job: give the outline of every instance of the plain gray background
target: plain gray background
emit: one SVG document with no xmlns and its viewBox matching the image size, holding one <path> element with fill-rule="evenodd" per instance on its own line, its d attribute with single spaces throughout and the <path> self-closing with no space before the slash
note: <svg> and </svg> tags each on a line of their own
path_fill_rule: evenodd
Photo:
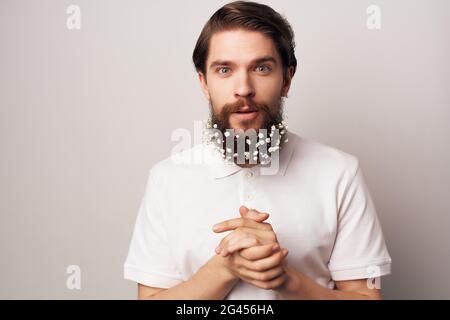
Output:
<svg viewBox="0 0 450 320">
<path fill-rule="evenodd" d="M 34 1 L 0 0 L 0 220 L 0 298 L 131 299 L 136 298 L 136 284 L 122 279 L 123 266 L 140 201 L 143 195 L 148 170 L 154 163 L 167 156 L 177 143 L 171 141 L 171 133 L 179 127 L 193 131 L 193 121 L 206 119 L 209 107 L 201 92 L 191 60 L 193 47 L 204 23 L 225 1 L 56 1 Z M 303 136 L 335 147 L 357 156 L 360 160 L 380 218 L 393 265 L 393 274 L 382 279 L 384 298 L 450 298 L 450 234 L 450 185 L 450 77 L 449 58 L 450 2 L 445 0 L 313 1 L 263 1 L 287 17 L 296 32 L 298 68 L 286 105 L 290 129 Z M 372 3 L 381 7 L 381 30 L 368 30 L 366 8 Z M 66 9 L 71 3 L 81 7 L 81 30 L 68 30 Z M 66 269 L 70 264 L 81 267 L 81 290 L 68 290 Z"/>
</svg>

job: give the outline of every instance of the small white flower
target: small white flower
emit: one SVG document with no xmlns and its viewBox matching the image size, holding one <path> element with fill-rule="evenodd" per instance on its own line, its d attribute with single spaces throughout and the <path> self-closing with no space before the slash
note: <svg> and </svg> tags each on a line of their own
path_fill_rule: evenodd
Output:
<svg viewBox="0 0 450 320">
<path fill-rule="evenodd" d="M 253 157 L 253 160 L 257 160 L 257 157 Z"/>
<path fill-rule="evenodd" d="M 270 154 L 280 149 L 281 149 L 280 142 L 284 134 L 286 134 L 282 140 L 286 143 L 288 142 L 287 133 L 288 126 L 285 120 L 280 123 L 275 125 L 271 125 L 271 132 L 268 138 L 261 132 L 258 133 L 255 145 L 257 147 L 251 152 L 244 152 L 245 159 L 250 161 L 250 157 L 257 160 L 258 156 L 261 164 L 265 164 L 270 163 L 272 159 Z M 212 127 L 217 130 L 218 124 L 212 124 L 211 118 L 206 121 L 206 129 L 202 137 L 204 143 L 211 145 L 214 150 L 217 154 L 221 155 L 225 162 L 236 166 L 233 160 L 229 159 L 240 157 L 238 152 L 234 153 L 233 148 L 223 148 L 222 145 L 226 140 L 220 136 L 220 132 L 213 132 Z M 280 130 L 276 146 L 272 146 L 267 150 L 262 150 L 258 147 L 265 144 L 269 145 L 274 143 L 273 138 L 278 127 Z M 223 132 L 225 137 L 232 136 L 230 131 Z M 252 145 L 252 140 L 244 137 L 247 144 Z M 235 142 L 239 137 L 237 133 L 234 137 Z"/>
</svg>

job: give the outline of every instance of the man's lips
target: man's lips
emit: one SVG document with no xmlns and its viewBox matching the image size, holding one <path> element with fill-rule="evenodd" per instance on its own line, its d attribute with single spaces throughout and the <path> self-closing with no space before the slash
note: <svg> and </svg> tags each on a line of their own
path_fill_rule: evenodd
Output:
<svg viewBox="0 0 450 320">
<path fill-rule="evenodd" d="M 257 112 L 258 110 L 254 108 L 247 106 L 245 106 L 240 108 L 234 113 L 246 113 Z"/>
<path fill-rule="evenodd" d="M 233 115 L 240 120 L 255 120 L 259 113 L 257 109 L 251 108 L 247 106 L 240 108 L 235 112 L 234 111 Z"/>
</svg>

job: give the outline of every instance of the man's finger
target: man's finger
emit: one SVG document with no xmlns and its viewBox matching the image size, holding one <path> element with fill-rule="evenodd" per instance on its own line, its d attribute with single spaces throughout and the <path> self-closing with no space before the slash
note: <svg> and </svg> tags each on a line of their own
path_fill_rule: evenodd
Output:
<svg viewBox="0 0 450 320">
<path fill-rule="evenodd" d="M 217 254 L 221 254 L 223 256 L 228 256 L 227 249 L 230 244 L 230 242 L 232 243 L 247 237 L 246 233 L 240 232 L 232 232 L 223 238 L 215 250 Z"/>
<path fill-rule="evenodd" d="M 229 245 L 225 248 L 227 252 L 227 253 L 231 254 L 239 250 L 249 248 L 255 246 L 259 244 L 258 240 L 255 238 L 245 237 L 245 238 L 237 240 L 238 241 L 230 241 Z"/>
<path fill-rule="evenodd" d="M 262 222 L 266 220 L 269 216 L 269 214 L 260 212 L 254 209 L 250 209 L 245 206 L 241 206 L 239 209 L 240 214 L 242 218 L 250 219 L 258 222 Z"/>
<path fill-rule="evenodd" d="M 270 244 L 274 244 L 276 241 L 276 237 L 272 231 L 269 231 L 251 228 L 241 228 L 234 231 L 225 236 L 220 242 L 216 249 L 216 253 L 220 254 L 223 249 L 226 249 L 241 240 L 245 238 L 255 238 L 258 242 L 254 245 Z"/>
<path fill-rule="evenodd" d="M 245 227 L 263 230 L 271 230 L 272 228 L 270 224 L 263 222 L 257 222 L 253 220 L 249 219 L 241 218 L 236 218 L 228 220 L 219 223 L 213 226 L 213 231 L 217 233 L 233 230 L 239 227 Z"/>
<path fill-rule="evenodd" d="M 251 270 L 245 268 L 241 268 L 239 272 L 241 276 L 242 276 L 247 279 L 250 279 L 255 281 L 268 282 L 278 277 L 283 274 L 284 274 L 284 268 L 280 266 L 261 272 L 259 272 Z"/>
<path fill-rule="evenodd" d="M 275 289 L 279 287 L 285 283 L 287 279 L 287 275 L 283 272 L 281 275 L 271 280 L 267 281 L 252 280 L 247 278 L 244 279 L 244 281 L 248 282 L 248 283 L 260 288 L 267 290 L 271 290 Z"/>
<path fill-rule="evenodd" d="M 282 249 L 272 255 L 271 256 L 253 261 L 242 261 L 243 266 L 250 270 L 261 272 L 271 269 L 282 264 L 282 263 L 285 259 L 289 251 L 285 248 Z"/>
<path fill-rule="evenodd" d="M 239 252 L 240 256 L 248 260 L 252 261 L 261 259 L 266 258 L 272 255 L 275 251 L 279 249 L 279 245 L 277 244 L 266 244 L 268 245 L 263 245 L 251 247 L 252 248 L 243 249 L 243 250 Z"/>
</svg>

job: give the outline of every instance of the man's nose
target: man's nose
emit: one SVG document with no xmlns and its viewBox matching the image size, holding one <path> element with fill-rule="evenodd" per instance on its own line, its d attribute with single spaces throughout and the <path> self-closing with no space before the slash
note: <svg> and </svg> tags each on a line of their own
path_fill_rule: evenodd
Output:
<svg viewBox="0 0 450 320">
<path fill-rule="evenodd" d="M 252 97 L 255 95 L 255 91 L 252 83 L 252 79 L 250 77 L 247 72 L 241 72 L 236 78 L 235 96 L 236 98 L 241 97 Z"/>
</svg>

